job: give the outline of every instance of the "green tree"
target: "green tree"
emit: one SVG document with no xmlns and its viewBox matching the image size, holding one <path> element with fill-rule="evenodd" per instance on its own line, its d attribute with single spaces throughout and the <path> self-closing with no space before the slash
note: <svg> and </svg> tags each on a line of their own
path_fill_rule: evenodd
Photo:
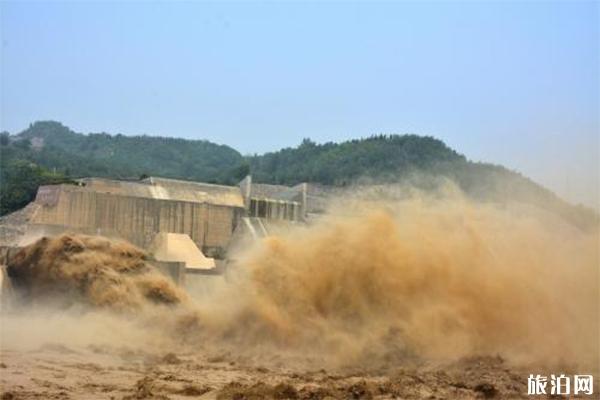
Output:
<svg viewBox="0 0 600 400">
<path fill-rule="evenodd" d="M 69 182 L 69 179 L 61 174 L 51 172 L 30 162 L 23 160 L 13 160 L 6 163 L 3 162 L 0 169 L 0 216 L 25 206 L 35 198 L 39 186 Z"/>
</svg>

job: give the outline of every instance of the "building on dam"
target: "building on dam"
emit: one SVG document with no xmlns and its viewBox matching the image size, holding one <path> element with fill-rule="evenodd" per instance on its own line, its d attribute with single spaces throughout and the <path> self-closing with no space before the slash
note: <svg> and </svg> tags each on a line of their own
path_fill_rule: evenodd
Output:
<svg viewBox="0 0 600 400">
<path fill-rule="evenodd" d="M 224 258 L 232 239 L 237 231 L 258 237 L 266 235 L 272 226 L 304 221 L 309 210 L 307 202 L 307 183 L 292 187 L 251 183 L 253 179 L 249 176 L 235 186 L 229 186 L 152 177 L 137 181 L 122 181 L 99 178 L 87 178 L 78 180 L 77 185 L 67 184 L 44 186 L 39 188 L 35 202 L 37 207 L 29 222 L 29 231 L 35 236 L 59 234 L 66 231 L 122 238 L 140 247 L 148 249 L 159 233 L 183 234 L 188 236 L 207 257 Z"/>
<path fill-rule="evenodd" d="M 214 283 L 224 280 L 228 266 L 236 263 L 236 250 L 245 248 L 248 243 L 267 236 L 279 234 L 292 228 L 296 224 L 308 222 L 325 211 L 329 197 L 338 193 L 333 188 L 307 183 L 290 186 L 254 183 L 250 175 L 235 186 L 230 186 L 152 177 L 136 181 L 127 181 L 98 178 L 78 179 L 75 184 L 65 184 L 41 186 L 34 201 L 22 210 L 13 213 L 8 219 L 17 223 L 11 225 L 3 222 L 4 239 L 0 243 L 0 264 L 4 264 L 23 247 L 44 236 L 52 236 L 68 233 L 98 235 L 125 240 L 145 250 L 157 268 L 194 294 L 206 293 L 214 288 Z"/>
</svg>

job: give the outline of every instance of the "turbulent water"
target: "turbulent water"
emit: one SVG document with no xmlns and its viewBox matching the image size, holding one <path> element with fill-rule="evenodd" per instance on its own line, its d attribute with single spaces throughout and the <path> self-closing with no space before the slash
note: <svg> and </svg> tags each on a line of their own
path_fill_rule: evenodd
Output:
<svg viewBox="0 0 600 400">
<path fill-rule="evenodd" d="M 168 279 L 146 262 L 146 255 L 142 251 L 127 243 L 100 237 L 67 234 L 54 238 L 43 238 L 19 251 L 9 260 L 8 275 L 21 297 L 22 302 L 32 307 L 46 305 L 51 302 L 63 309 L 71 306 L 82 305 L 109 308 L 116 310 L 136 310 L 152 303 L 171 304 L 180 303 L 188 297 Z"/>
<path fill-rule="evenodd" d="M 344 363 L 393 356 L 397 358 L 413 356 L 448 359 L 478 354 L 499 354 L 521 361 L 546 363 L 577 363 L 594 366 L 598 364 L 599 300 L 598 292 L 599 242 L 597 233 L 583 233 L 550 216 L 519 208 L 511 209 L 479 204 L 456 196 L 449 198 L 414 198 L 395 204 L 357 202 L 344 209 L 344 215 L 332 215 L 314 226 L 282 236 L 269 238 L 246 256 L 242 265 L 249 273 L 249 279 L 243 282 L 242 312 L 226 324 L 241 319 L 245 338 L 250 334 L 256 341 L 271 341 L 324 354 Z"/>
<path fill-rule="evenodd" d="M 45 321 L 46 331 L 38 336 L 64 331 L 62 337 L 81 335 L 89 343 L 106 341 L 106 337 L 92 332 L 117 329 L 124 344 L 168 346 L 184 342 L 196 349 L 199 343 L 215 348 L 226 348 L 250 356 L 283 354 L 314 359 L 326 366 L 400 364 L 410 359 L 455 360 L 466 356 L 499 354 L 516 362 L 594 367 L 598 365 L 599 310 L 598 283 L 598 232 L 583 232 L 552 216 L 531 209 L 477 203 L 453 193 L 433 196 L 411 195 L 400 201 L 349 200 L 316 223 L 270 237 L 241 254 L 236 265 L 230 268 L 228 285 L 205 302 L 195 303 L 144 261 L 144 253 L 128 245 L 99 238 L 72 235 L 42 240 L 26 249 L 11 262 L 11 274 L 34 309 L 49 298 L 64 308 L 84 303 L 92 308 L 56 323 Z M 4 342 L 24 340 L 12 331 L 7 317 Z"/>
</svg>

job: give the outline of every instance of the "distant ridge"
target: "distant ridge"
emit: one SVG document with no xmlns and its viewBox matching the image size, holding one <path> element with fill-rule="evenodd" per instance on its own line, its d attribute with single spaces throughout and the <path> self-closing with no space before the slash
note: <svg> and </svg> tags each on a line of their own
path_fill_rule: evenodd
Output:
<svg viewBox="0 0 600 400">
<path fill-rule="evenodd" d="M 47 168 L 53 168 L 74 176 L 92 176 L 122 178 L 136 178 L 144 174 L 192 180 L 221 182 L 227 179 L 230 169 L 243 162 L 242 156 L 235 150 L 228 146 L 215 144 L 205 140 L 190 140 L 164 137 L 111 135 L 104 133 L 91 133 L 86 135 L 74 132 L 57 121 L 41 121 L 31 124 L 29 128 L 15 136 L 14 140 L 30 140 L 33 151 L 25 155 L 33 161 Z"/>
<path fill-rule="evenodd" d="M 571 205 L 547 189 L 520 174 L 497 165 L 471 162 L 441 141 L 429 136 L 407 135 L 380 135 L 338 143 L 318 144 L 306 138 L 299 146 L 259 155 L 244 157 L 233 148 L 203 140 L 192 140 L 163 137 L 111 135 L 104 133 L 79 134 L 56 121 L 38 121 L 16 135 L 0 134 L 0 206 L 2 215 L 24 206 L 33 198 L 38 185 L 89 176 L 123 179 L 141 179 L 149 175 L 212 183 L 235 184 L 250 172 L 255 182 L 292 185 L 304 181 L 340 186 L 366 180 L 382 183 L 412 180 L 415 175 L 439 177 L 453 181 L 467 194 L 477 199 L 502 203 L 514 200 L 552 212 L 582 228 L 596 229 L 598 225 L 598 214 L 584 207 Z M 428 180 L 410 181 L 427 189 Z"/>
</svg>

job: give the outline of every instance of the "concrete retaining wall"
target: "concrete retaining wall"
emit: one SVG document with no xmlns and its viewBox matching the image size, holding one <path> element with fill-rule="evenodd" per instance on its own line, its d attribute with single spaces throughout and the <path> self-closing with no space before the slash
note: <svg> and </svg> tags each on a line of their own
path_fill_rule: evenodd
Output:
<svg viewBox="0 0 600 400">
<path fill-rule="evenodd" d="M 112 232 L 142 248 L 147 248 L 157 232 L 187 233 L 198 247 L 209 257 L 222 257 L 229 243 L 230 238 L 243 211 L 241 208 L 201 203 L 122 196 L 88 190 L 76 186 L 60 185 L 53 187 L 58 192 L 52 196 L 45 195 L 41 206 L 31 222 L 33 224 L 65 226 L 80 231 Z M 50 197 L 52 201 L 46 201 Z"/>
</svg>

